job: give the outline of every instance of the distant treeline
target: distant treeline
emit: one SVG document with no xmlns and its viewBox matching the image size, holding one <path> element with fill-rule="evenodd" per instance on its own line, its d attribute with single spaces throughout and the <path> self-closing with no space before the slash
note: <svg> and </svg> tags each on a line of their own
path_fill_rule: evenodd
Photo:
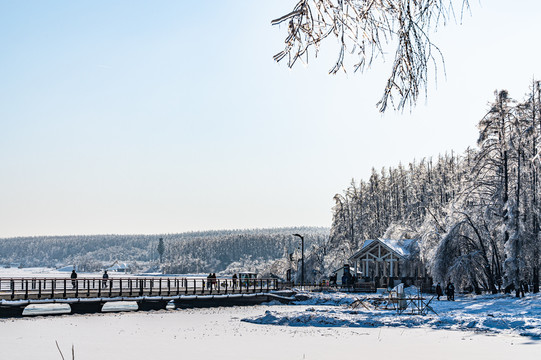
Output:
<svg viewBox="0 0 541 360">
<path fill-rule="evenodd" d="M 110 235 L 22 237 L 0 239 L 0 264 L 20 264 L 26 267 L 57 267 L 65 265 L 77 265 L 80 270 L 95 271 L 112 265 L 115 261 L 127 263 L 133 271 L 143 271 L 151 267 L 164 270 L 169 273 L 218 272 L 225 270 L 229 265 L 242 266 L 243 263 L 252 264 L 257 260 L 261 263 L 273 261 L 287 255 L 298 247 L 298 240 L 291 235 L 298 232 L 305 236 L 305 247 L 326 241 L 330 229 L 319 227 L 292 227 L 265 229 L 209 231 L 172 234 L 140 235 Z M 164 239 L 165 249 L 162 264 L 159 264 L 158 244 L 160 237 Z"/>
</svg>

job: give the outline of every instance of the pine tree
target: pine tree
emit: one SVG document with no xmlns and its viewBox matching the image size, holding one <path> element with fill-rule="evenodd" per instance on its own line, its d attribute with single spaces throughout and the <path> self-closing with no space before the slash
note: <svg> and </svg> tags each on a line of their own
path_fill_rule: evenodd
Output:
<svg viewBox="0 0 541 360">
<path fill-rule="evenodd" d="M 163 256 L 165 251 L 165 247 L 163 238 L 159 238 L 159 241 L 157 249 L 158 253 L 160 257 L 160 264 L 164 263 L 163 262 Z"/>
</svg>

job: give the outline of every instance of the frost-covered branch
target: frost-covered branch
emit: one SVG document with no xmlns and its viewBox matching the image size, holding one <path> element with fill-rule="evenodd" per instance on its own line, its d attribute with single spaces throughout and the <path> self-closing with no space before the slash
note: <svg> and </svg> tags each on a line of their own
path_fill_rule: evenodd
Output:
<svg viewBox="0 0 541 360">
<path fill-rule="evenodd" d="M 383 58 L 386 52 L 393 47 L 394 58 L 392 68 L 385 85 L 382 98 L 378 103 L 380 111 L 384 112 L 390 104 L 397 109 L 402 109 L 407 105 L 414 106 L 422 90 L 426 93 L 428 78 L 428 71 L 430 64 L 434 65 L 436 75 L 438 63 L 443 63 L 443 57 L 439 49 L 430 39 L 430 32 L 455 17 L 454 4 L 460 4 L 460 16 L 469 6 L 468 0 L 421 0 L 417 1 L 403 0 L 300 0 L 290 12 L 272 21 L 273 25 L 288 23 L 284 49 L 273 56 L 276 61 L 287 59 L 288 67 L 293 67 L 297 60 L 304 58 L 307 63 L 309 50 L 313 49 L 316 56 L 323 41 L 331 37 L 338 43 L 338 53 L 337 58 L 329 73 L 334 74 L 341 70 L 346 70 L 345 63 L 347 55 L 352 55 L 356 60 L 352 67 L 355 71 L 364 72 L 377 58 Z"/>
</svg>

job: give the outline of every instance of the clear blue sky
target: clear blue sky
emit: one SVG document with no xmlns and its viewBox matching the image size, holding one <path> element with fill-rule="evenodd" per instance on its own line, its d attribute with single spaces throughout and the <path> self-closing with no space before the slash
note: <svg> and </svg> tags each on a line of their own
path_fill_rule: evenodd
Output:
<svg viewBox="0 0 541 360">
<path fill-rule="evenodd" d="M 492 0 L 472 1 L 472 16 L 466 15 L 462 25 L 449 25 L 433 36 L 445 55 L 447 73 L 439 73 L 437 88 L 433 81 L 426 103 L 423 99 L 412 112 L 379 114 L 375 105 L 382 92 L 393 54 L 366 74 L 326 75 L 336 54 L 326 45 L 321 57 L 291 70 L 271 57 L 281 49 L 287 26 L 272 27 L 269 21 L 289 11 L 297 0 L 253 1 L 244 0 L 192 2 L 166 1 L 0 1 L 0 237 L 61 234 L 138 233 L 169 233 L 195 230 L 309 225 L 330 226 L 333 195 L 343 190 L 352 179 L 367 178 L 372 167 L 391 166 L 453 150 L 460 152 L 476 143 L 476 123 L 484 113 L 495 89 L 509 89 L 511 96 L 521 99 L 534 75 L 541 78 L 538 22 L 541 6 L 538 2 Z"/>
</svg>

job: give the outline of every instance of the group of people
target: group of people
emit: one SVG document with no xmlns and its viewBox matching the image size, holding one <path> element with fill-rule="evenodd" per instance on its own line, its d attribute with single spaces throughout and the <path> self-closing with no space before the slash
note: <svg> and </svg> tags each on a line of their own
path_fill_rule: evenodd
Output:
<svg viewBox="0 0 541 360">
<path fill-rule="evenodd" d="M 214 273 L 210 273 L 207 277 L 207 289 L 211 289 L 216 288 L 217 280 L 216 274 Z"/>
<path fill-rule="evenodd" d="M 454 296 L 455 292 L 455 287 L 453 283 L 449 281 L 449 282 L 445 288 L 445 292 L 448 301 L 453 301 L 455 300 Z M 440 300 L 440 297 L 443 296 L 443 290 L 439 282 L 436 286 L 436 290 L 437 300 Z"/>
<path fill-rule="evenodd" d="M 331 275 L 330 276 L 329 278 L 330 286 L 336 286 L 337 284 L 337 274 L 335 273 Z"/>
<path fill-rule="evenodd" d="M 349 272 L 344 272 L 341 279 L 343 288 L 344 287 L 349 287 L 354 285 L 356 281 L 356 278 Z"/>
<path fill-rule="evenodd" d="M 206 283 L 203 281 L 203 287 L 205 287 L 205 283 L 207 289 L 217 289 L 217 278 L 215 273 L 211 273 L 207 276 Z M 234 289 L 238 286 L 239 282 L 239 278 L 236 273 L 232 275 L 232 285 Z M 227 286 L 226 282 L 222 282 L 221 285 L 222 287 Z"/>
</svg>

